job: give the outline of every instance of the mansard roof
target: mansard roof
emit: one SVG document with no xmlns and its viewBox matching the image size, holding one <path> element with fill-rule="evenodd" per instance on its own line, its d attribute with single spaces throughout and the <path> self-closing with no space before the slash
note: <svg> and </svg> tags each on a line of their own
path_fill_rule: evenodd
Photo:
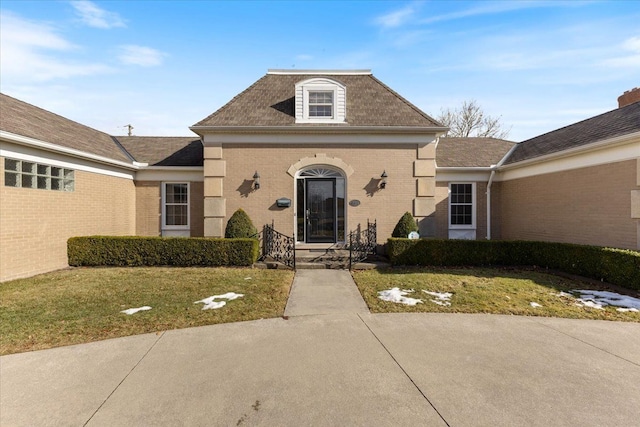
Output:
<svg viewBox="0 0 640 427">
<path fill-rule="evenodd" d="M 370 72 L 328 72 L 316 71 L 288 72 L 281 70 L 274 70 L 262 77 L 215 112 L 194 125 L 194 131 L 199 127 L 303 127 L 318 126 L 329 127 L 342 126 L 385 127 L 442 127 L 442 125 L 373 76 Z M 346 123 L 332 124 L 296 123 L 295 112 L 295 87 L 297 83 L 312 78 L 327 78 L 338 82 L 346 87 Z"/>
</svg>

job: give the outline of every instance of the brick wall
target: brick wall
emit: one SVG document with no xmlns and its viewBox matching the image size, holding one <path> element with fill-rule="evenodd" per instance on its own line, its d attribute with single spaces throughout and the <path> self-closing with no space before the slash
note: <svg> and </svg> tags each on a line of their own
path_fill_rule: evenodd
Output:
<svg viewBox="0 0 640 427">
<path fill-rule="evenodd" d="M 321 148 L 302 145 L 251 145 L 236 144 L 223 147 L 223 158 L 226 162 L 226 173 L 223 190 L 226 201 L 226 214 L 227 218 L 239 208 L 243 208 L 258 228 L 274 220 L 276 229 L 290 236 L 294 230 L 295 209 L 293 205 L 295 179 L 286 172 L 291 165 L 302 159 L 321 153 L 328 157 L 339 158 L 355 170 L 347 180 L 347 201 L 358 200 L 362 203 L 356 207 L 347 206 L 347 231 L 354 229 L 358 223 L 365 225 L 368 220 L 378 220 L 378 242 L 384 243 L 405 211 L 413 212 L 413 205 L 416 194 L 417 180 L 414 176 L 414 162 L 417 156 L 417 146 L 413 144 L 388 146 L 378 145 L 326 145 Z M 276 199 L 283 197 L 292 199 L 292 208 L 280 209 L 275 206 Z M 253 175 L 256 170 L 261 174 L 261 188 L 256 191 L 250 191 Z M 388 175 L 388 186 L 384 189 L 377 189 L 380 176 L 385 169 Z"/>
<path fill-rule="evenodd" d="M 442 239 L 447 239 L 449 234 L 449 204 L 448 194 L 449 188 L 449 182 L 437 182 L 436 187 L 436 232 L 435 237 Z M 475 202 L 476 214 L 476 240 L 482 240 L 486 239 L 487 233 L 487 225 L 486 196 L 487 182 L 476 182 L 476 198 Z M 500 205 L 495 202 L 500 199 L 500 192 L 495 183 L 492 186 L 492 226 L 491 239 L 495 239 L 499 238 L 500 232 L 500 227 L 498 223 L 499 215 L 496 211 L 500 209 Z M 454 182 L 472 182 L 470 181 L 460 180 Z"/>
<path fill-rule="evenodd" d="M 135 181 L 136 207 L 136 235 L 145 236 L 161 236 L 161 181 Z M 204 234 L 203 227 L 203 182 L 190 182 L 190 224 L 192 237 L 202 237 Z"/>
<path fill-rule="evenodd" d="M 130 235 L 135 233 L 135 188 L 132 180 L 75 170 L 75 191 L 70 192 L 4 187 L 4 159 L 0 158 L 0 259 L 0 281 L 29 276 L 67 267 L 66 241 L 69 237 L 87 235 Z"/>
<path fill-rule="evenodd" d="M 535 240 L 565 242 L 634 249 L 638 249 L 638 220 L 631 218 L 631 192 L 637 189 L 637 160 L 629 161 L 546 174 L 501 182 L 502 196 L 501 204 L 502 238 L 511 239 Z"/>
</svg>

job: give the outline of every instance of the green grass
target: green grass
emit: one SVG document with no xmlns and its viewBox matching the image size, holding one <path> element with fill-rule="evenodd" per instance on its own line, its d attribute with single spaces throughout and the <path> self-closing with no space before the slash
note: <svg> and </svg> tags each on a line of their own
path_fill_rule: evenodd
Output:
<svg viewBox="0 0 640 427">
<path fill-rule="evenodd" d="M 293 277 L 292 271 L 239 268 L 74 268 L 0 284 L 0 355 L 138 334 L 205 325 L 277 317 L 283 315 Z M 193 304 L 196 300 L 233 291 L 245 295 L 241 298 L 230 301 L 223 308 L 215 310 L 202 310 L 203 304 Z M 142 306 L 151 306 L 152 310 L 126 315 L 119 311 Z"/>
<path fill-rule="evenodd" d="M 563 291 L 580 289 L 609 290 L 620 293 L 620 289 L 610 289 L 585 281 L 578 281 L 536 271 L 508 269 L 418 268 L 395 268 L 352 272 L 354 279 L 372 313 L 418 312 L 507 314 L 590 319 L 599 319 L 640 322 L 640 313 L 622 313 L 609 306 L 602 310 L 575 306 L 573 299 L 553 295 Z M 395 287 L 416 290 L 409 297 L 421 299 L 424 303 L 413 306 L 384 301 L 378 298 L 377 292 Z M 428 301 L 433 298 L 421 291 L 452 292 L 451 306 L 441 306 Z M 530 302 L 535 302 L 543 306 L 537 308 L 531 307 Z M 632 296 L 635 292 L 629 291 Z"/>
</svg>

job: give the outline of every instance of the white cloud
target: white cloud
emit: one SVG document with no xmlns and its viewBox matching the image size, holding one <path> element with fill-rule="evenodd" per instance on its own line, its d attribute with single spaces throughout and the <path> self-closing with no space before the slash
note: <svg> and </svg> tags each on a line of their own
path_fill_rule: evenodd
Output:
<svg viewBox="0 0 640 427">
<path fill-rule="evenodd" d="M 378 25 L 384 28 L 393 28 L 398 27 L 404 24 L 412 18 L 416 11 L 414 3 L 403 8 L 387 14 L 378 17 L 373 21 Z"/>
<path fill-rule="evenodd" d="M 59 78 L 66 78 L 110 72 L 111 68 L 103 64 L 73 61 L 63 58 L 64 55 L 77 50 L 77 46 L 62 37 L 54 27 L 44 22 L 29 21 L 11 13 L 1 12 L 2 25 L 0 29 L 0 36 L 2 40 L 0 44 L 0 54 L 2 58 L 2 65 L 0 73 L 4 85 L 17 82 L 41 82 Z"/>
<path fill-rule="evenodd" d="M 606 66 L 614 68 L 640 68 L 640 36 L 637 36 L 626 39 L 620 46 L 622 51 L 631 52 L 616 57 L 608 59 L 602 62 Z"/>
<path fill-rule="evenodd" d="M 96 28 L 107 29 L 117 27 L 124 27 L 126 26 L 125 22 L 117 13 L 108 11 L 101 8 L 91 1 L 85 0 L 80 0 L 78 1 L 71 1 L 71 4 L 74 8 L 81 22 L 88 26 Z"/>
<path fill-rule="evenodd" d="M 476 3 L 481 5 L 449 13 L 431 16 L 420 21 L 421 23 L 426 24 L 433 23 L 490 14 L 496 14 L 527 9 L 537 8 L 576 7 L 592 3 L 589 1 L 522 1 L 491 1 Z"/>
<path fill-rule="evenodd" d="M 155 49 L 149 47 L 134 45 L 124 45 L 119 47 L 119 51 L 118 58 L 122 63 L 130 65 L 137 65 L 146 67 L 157 66 L 162 64 L 164 58 L 167 54 Z"/>
</svg>

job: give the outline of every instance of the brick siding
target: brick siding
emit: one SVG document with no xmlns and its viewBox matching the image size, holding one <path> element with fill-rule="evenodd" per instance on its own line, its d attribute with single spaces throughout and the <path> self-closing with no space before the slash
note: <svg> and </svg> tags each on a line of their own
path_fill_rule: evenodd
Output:
<svg viewBox="0 0 640 427">
<path fill-rule="evenodd" d="M 135 192 L 132 180 L 75 170 L 75 191 L 70 192 L 4 187 L 4 158 L 0 158 L 0 242 L 0 281 L 29 276 L 67 267 L 67 255 L 66 244 L 68 237 L 88 235 L 132 235 L 135 231 Z"/>
<path fill-rule="evenodd" d="M 502 196 L 501 204 L 502 238 L 512 240 L 517 239 L 565 242 L 633 249 L 638 249 L 638 219 L 631 219 L 631 191 L 638 188 L 636 182 L 638 161 L 630 160 L 611 164 L 583 168 L 512 180 L 501 182 Z"/>
</svg>

